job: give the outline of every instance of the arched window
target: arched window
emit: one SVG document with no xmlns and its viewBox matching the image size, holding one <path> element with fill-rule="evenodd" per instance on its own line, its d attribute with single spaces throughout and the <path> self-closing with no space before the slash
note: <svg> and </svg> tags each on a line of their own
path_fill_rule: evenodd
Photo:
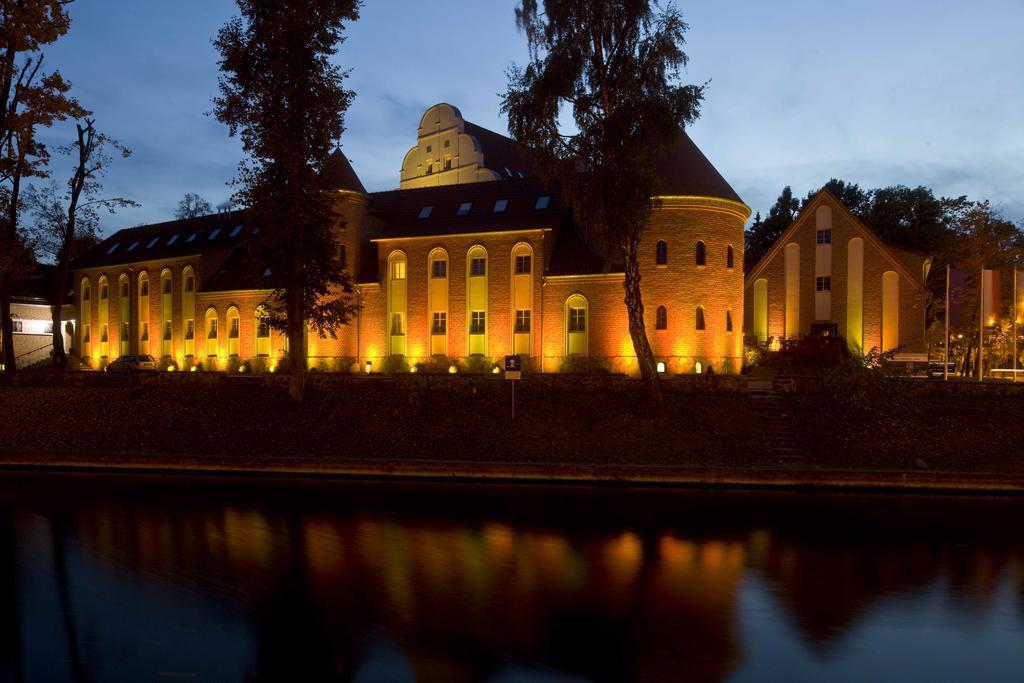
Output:
<svg viewBox="0 0 1024 683">
<path fill-rule="evenodd" d="M 656 265 L 667 265 L 667 245 L 665 241 L 662 240 L 657 242 L 656 249 Z"/>
<path fill-rule="evenodd" d="M 256 355 L 266 357 L 270 356 L 270 327 L 266 317 L 266 311 L 265 306 L 261 305 L 256 308 L 254 319 L 254 325 L 256 341 Z"/>
<path fill-rule="evenodd" d="M 695 261 L 697 266 L 706 266 L 706 246 L 703 241 L 699 241 L 696 243 L 695 254 Z"/>
<path fill-rule="evenodd" d="M 523 242 L 514 246 L 511 253 L 512 279 L 511 287 L 512 295 L 510 318 L 514 354 L 528 355 L 532 349 L 533 265 L 533 248 L 527 243 Z"/>
<path fill-rule="evenodd" d="M 585 297 L 579 294 L 573 294 L 565 300 L 566 356 L 588 356 L 589 337 L 588 314 L 588 303 Z"/>
<path fill-rule="evenodd" d="M 667 310 L 665 306 L 658 306 L 656 312 L 656 330 L 667 330 Z"/>
<path fill-rule="evenodd" d="M 389 355 L 406 355 L 407 287 L 407 259 L 405 253 L 400 251 L 393 251 L 388 258 L 388 275 L 387 286 Z"/>
<path fill-rule="evenodd" d="M 447 326 L 449 286 L 448 273 L 448 253 L 442 248 L 435 248 L 428 254 L 428 323 L 430 331 L 430 355 L 447 355 Z"/>
<path fill-rule="evenodd" d="M 753 291 L 753 331 L 756 336 L 759 343 L 765 343 L 768 338 L 768 297 L 767 286 L 768 282 L 766 278 L 759 278 L 754 282 Z"/>
<path fill-rule="evenodd" d="M 100 353 L 101 357 L 108 357 L 109 353 L 109 287 L 107 277 L 103 275 L 99 277 L 98 285 L 99 291 L 98 314 L 98 323 L 100 334 Z"/>
<path fill-rule="evenodd" d="M 468 355 L 486 355 L 487 351 L 488 313 L 488 255 L 486 249 L 480 245 L 475 245 L 468 250 L 467 255 L 466 316 L 468 332 Z"/>
<path fill-rule="evenodd" d="M 206 311 L 205 318 L 205 325 L 206 347 L 208 357 L 216 357 L 219 353 L 219 334 L 218 315 L 216 310 L 212 306 Z"/>
<path fill-rule="evenodd" d="M 883 352 L 899 348 L 899 275 L 894 271 L 885 271 L 882 277 L 882 314 L 881 347 Z"/>
<path fill-rule="evenodd" d="M 731 310 L 726 310 L 726 332 L 733 332 L 733 327 L 732 314 Z"/>
<path fill-rule="evenodd" d="M 172 298 L 172 273 L 169 268 L 165 268 L 161 273 L 161 355 L 165 357 L 172 355 L 172 324 L 173 309 Z"/>
<path fill-rule="evenodd" d="M 194 270 L 190 265 L 182 269 L 182 334 L 184 342 L 186 356 L 195 356 L 195 318 L 196 310 L 195 297 L 196 283 Z"/>
<path fill-rule="evenodd" d="M 138 352 L 141 354 L 149 354 L 149 320 L 150 316 L 149 283 L 148 273 L 144 271 L 139 274 L 138 283 L 138 302 L 137 313 L 139 322 L 138 326 L 139 340 Z"/>
<path fill-rule="evenodd" d="M 240 344 L 240 321 L 239 310 L 235 305 L 228 308 L 226 315 L 226 320 L 228 332 L 228 352 L 229 356 L 238 356 Z"/>
<path fill-rule="evenodd" d="M 81 284 L 80 305 L 81 309 L 80 316 L 81 319 L 80 326 L 82 336 L 81 345 L 81 353 L 82 357 L 89 357 L 91 350 L 91 286 L 88 278 L 84 278 Z"/>
<path fill-rule="evenodd" d="M 703 307 L 699 306 L 696 309 L 696 324 L 695 326 L 696 330 L 705 330 L 705 318 L 704 311 Z"/>
<path fill-rule="evenodd" d="M 121 355 L 126 355 L 130 353 L 130 339 L 131 335 L 130 322 L 130 279 L 126 273 L 122 273 L 119 278 L 119 284 L 118 288 L 119 294 L 118 304 L 119 312 L 120 331 L 119 338 Z"/>
<path fill-rule="evenodd" d="M 728 245 L 727 248 L 726 261 L 726 265 L 727 269 L 732 270 L 734 267 L 734 250 L 732 245 Z"/>
</svg>

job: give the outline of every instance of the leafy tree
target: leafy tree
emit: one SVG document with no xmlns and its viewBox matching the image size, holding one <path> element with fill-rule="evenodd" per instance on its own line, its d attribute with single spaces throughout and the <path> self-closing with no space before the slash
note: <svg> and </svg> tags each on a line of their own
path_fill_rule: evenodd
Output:
<svg viewBox="0 0 1024 683">
<path fill-rule="evenodd" d="M 801 207 L 800 200 L 793 196 L 792 188 L 787 185 L 783 190 L 776 202 L 770 209 L 767 217 L 762 221 L 756 220 L 746 233 L 747 251 L 750 265 L 756 264 L 794 221 Z"/>
<path fill-rule="evenodd" d="M 872 191 L 863 191 L 857 183 L 848 183 L 840 179 L 832 178 L 821 188 L 828 190 L 838 198 L 855 216 L 862 217 L 870 207 L 873 195 Z M 821 190 L 809 192 L 801 205 L 801 211 L 817 194 Z"/>
<path fill-rule="evenodd" d="M 276 289 L 267 302 L 268 324 L 287 333 L 291 358 L 289 392 L 296 402 L 302 401 L 306 374 L 306 325 L 319 336 L 332 335 L 355 314 L 351 279 L 340 263 L 337 237 L 333 229 L 340 219 L 332 201 L 331 189 L 322 172 L 344 129 L 344 115 L 355 94 L 342 86 L 347 73 L 328 61 L 342 41 L 345 22 L 359 19 L 359 0 L 237 0 L 241 15 L 223 25 L 213 43 L 220 56 L 219 96 L 214 99 L 214 116 L 229 127 L 230 135 L 240 135 L 247 157 L 239 165 L 237 200 L 248 209 L 248 220 L 261 229 L 250 243 L 250 257 L 260 269 L 270 269 Z"/>
<path fill-rule="evenodd" d="M 94 119 L 86 118 L 76 125 L 77 137 L 76 141 L 60 150 L 64 154 L 74 156 L 76 162 L 63 197 L 54 183 L 36 192 L 31 205 L 36 218 L 35 233 L 40 251 L 56 263 L 56 275 L 50 297 L 52 328 L 52 361 L 55 369 L 65 369 L 67 360 L 62 331 L 62 307 L 70 262 L 82 244 L 96 241 L 101 211 L 113 213 L 119 208 L 139 206 L 136 202 L 122 197 L 102 198 L 98 196 L 102 189 L 101 180 L 116 155 L 126 159 L 132 152 L 117 141 L 96 130 Z"/>
<path fill-rule="evenodd" d="M 37 129 L 67 118 L 87 114 L 73 98 L 68 97 L 69 86 L 58 72 L 44 73 L 42 48 L 58 39 L 67 32 L 70 22 L 63 0 L 9 0 L 0 4 L 0 182 L 3 190 L 0 194 L 2 223 L 0 227 L 0 326 L 6 376 L 10 378 L 16 372 L 11 315 L 11 285 L 31 269 L 32 248 L 19 220 L 23 204 L 22 181 L 33 176 L 45 176 L 49 152 L 36 136 Z"/>
<path fill-rule="evenodd" d="M 870 205 L 861 217 L 881 238 L 895 244 L 932 252 L 946 250 L 955 231 L 953 223 L 959 220 L 959 212 L 971 206 L 966 197 L 950 198 L 936 198 L 931 189 L 921 186 L 914 188 L 900 185 L 873 190 Z"/>
<path fill-rule="evenodd" d="M 194 193 L 186 193 L 183 198 L 179 203 L 174 215 L 180 220 L 207 215 L 212 212 L 212 207 L 209 202 L 199 195 Z"/>
<path fill-rule="evenodd" d="M 652 163 L 652 153 L 674 142 L 683 126 L 697 119 L 705 87 L 679 84 L 679 73 L 688 60 L 683 48 L 687 26 L 673 4 L 661 9 L 648 0 L 544 0 L 542 11 L 537 0 L 524 0 L 516 10 L 517 25 L 527 36 L 531 60 L 525 69 L 511 67 L 508 87 L 502 102 L 502 111 L 508 115 L 510 134 L 530 150 L 543 177 L 558 179 L 577 216 L 620 254 L 625 270 L 624 289 L 630 336 L 653 403 L 662 401 L 655 362 L 645 328 L 639 266 L 640 242 L 657 192 L 658 178 Z M 569 108 L 576 129 L 568 130 L 560 126 L 563 108 Z"/>
</svg>

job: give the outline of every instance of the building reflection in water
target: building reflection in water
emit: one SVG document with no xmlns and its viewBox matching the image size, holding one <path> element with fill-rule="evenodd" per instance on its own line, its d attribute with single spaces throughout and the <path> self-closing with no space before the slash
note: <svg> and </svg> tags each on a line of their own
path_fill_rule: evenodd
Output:
<svg viewBox="0 0 1024 683">
<path fill-rule="evenodd" d="M 489 681 L 524 669 L 596 681 L 723 680 L 742 666 L 745 657 L 739 600 L 745 577 L 757 577 L 768 587 L 779 618 L 794 625 L 809 649 L 826 657 L 876 604 L 893 595 L 905 600 L 943 586 L 947 609 L 969 622 L 991 611 L 1001 587 L 1010 585 L 1018 598 L 1019 623 L 1024 620 L 1024 559 L 1020 534 L 982 526 L 1005 513 L 986 509 L 973 523 L 930 503 L 910 513 L 892 503 L 857 500 L 823 507 L 803 499 L 631 494 L 627 505 L 604 508 L 587 494 L 522 513 L 535 499 L 500 491 L 506 513 L 464 512 L 481 501 L 472 496 L 438 505 L 439 495 L 417 488 L 399 507 L 359 493 L 339 507 L 327 495 L 257 504 L 238 494 L 233 502 L 119 499 L 70 503 L 62 540 L 79 550 L 66 556 L 68 574 L 88 575 L 92 571 L 125 572 L 143 582 L 141 609 L 159 611 L 166 586 L 244 617 L 252 650 L 235 654 L 247 680 L 364 680 L 368 670 L 400 671 L 420 682 Z M 17 573 L 11 570 L 14 527 L 0 514 L 0 617 L 5 635 L 0 665 L 13 672 L 19 666 L 19 608 L 11 602 L 17 591 Z M 93 630 L 81 654 L 86 666 L 112 668 L 105 640 L 132 639 L 98 605 L 69 596 L 68 603 Z M 146 667 L 146 638 L 140 638 L 137 667 Z M 231 656 L 211 642 L 206 656 Z M 185 614 L 198 628 L 203 629 L 203 614 Z M 557 523 L 559 510 L 573 510 Z"/>
</svg>

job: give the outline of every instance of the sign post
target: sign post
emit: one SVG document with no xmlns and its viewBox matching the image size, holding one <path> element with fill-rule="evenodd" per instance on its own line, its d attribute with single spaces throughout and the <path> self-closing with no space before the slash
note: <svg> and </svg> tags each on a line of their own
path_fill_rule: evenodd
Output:
<svg viewBox="0 0 1024 683">
<path fill-rule="evenodd" d="M 505 355 L 504 374 L 505 380 L 512 380 L 512 396 L 511 419 L 515 421 L 515 382 L 521 378 L 521 359 L 520 355 Z"/>
</svg>

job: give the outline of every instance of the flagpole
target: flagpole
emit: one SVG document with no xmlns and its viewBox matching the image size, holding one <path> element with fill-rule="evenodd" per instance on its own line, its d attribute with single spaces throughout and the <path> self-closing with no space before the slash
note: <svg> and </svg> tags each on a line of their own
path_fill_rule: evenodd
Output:
<svg viewBox="0 0 1024 683">
<path fill-rule="evenodd" d="M 944 353 L 943 381 L 948 381 L 948 370 L 949 348 L 950 338 L 949 329 L 950 311 L 949 313 L 950 299 L 950 270 L 951 266 L 947 262 L 946 273 L 945 304 L 945 330 Z"/>
<path fill-rule="evenodd" d="M 1018 272 L 1014 264 L 1014 270 L 1013 287 L 1014 287 L 1013 302 L 1013 382 L 1017 381 L 1017 317 L 1018 313 L 1017 290 L 1017 282 Z"/>
</svg>

